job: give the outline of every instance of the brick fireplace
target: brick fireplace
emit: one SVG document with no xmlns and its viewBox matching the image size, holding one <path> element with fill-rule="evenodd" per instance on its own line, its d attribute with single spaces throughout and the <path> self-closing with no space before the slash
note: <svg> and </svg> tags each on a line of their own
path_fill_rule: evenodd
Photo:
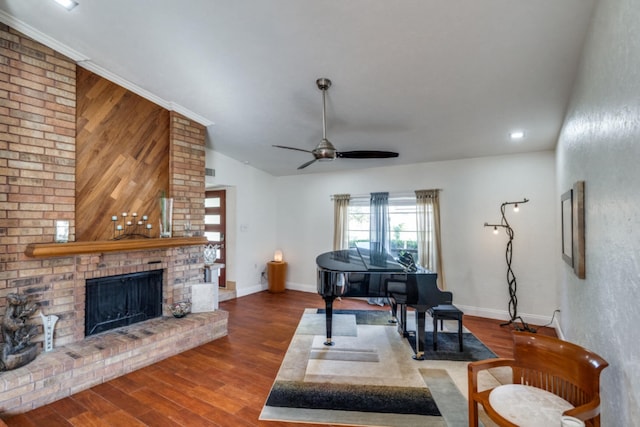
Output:
<svg viewBox="0 0 640 427">
<path fill-rule="evenodd" d="M 95 217 L 88 214 L 92 209 L 77 210 L 76 176 L 83 165 L 77 163 L 78 119 L 76 113 L 76 64 L 67 57 L 0 23 L 0 177 L 0 316 L 4 313 L 7 293 L 27 295 L 40 304 L 42 313 L 59 317 L 54 334 L 54 351 L 39 354 L 36 360 L 21 368 L 0 373 L 0 417 L 29 410 L 225 335 L 227 331 L 227 315 L 223 312 L 193 314 L 181 319 L 171 317 L 166 305 L 191 298 L 191 285 L 203 281 L 202 243 L 196 242 L 174 247 L 148 248 L 130 248 L 120 251 L 41 256 L 30 256 L 25 253 L 29 246 L 54 242 L 55 220 L 68 220 L 70 225 L 69 241 L 76 240 L 76 226 L 98 223 L 118 211 L 102 211 L 104 206 L 96 204 Z M 163 317 L 87 338 L 84 334 L 85 283 L 87 279 L 148 271 L 163 269 Z M 188 217 L 196 234 L 204 229 L 204 126 L 172 111 L 166 114 L 168 121 L 168 195 L 174 198 L 174 232 L 180 236 Z M 131 196 L 128 200 L 134 200 L 138 190 L 126 182 L 118 188 L 118 195 Z M 41 344 L 44 338 L 40 333 L 31 341 Z M 134 94 L 124 94 L 122 99 L 132 99 Z M 39 324 L 39 317 L 34 317 L 31 322 Z"/>
<path fill-rule="evenodd" d="M 163 301 L 175 301 L 184 299 L 190 292 L 189 280 L 175 280 L 176 273 L 187 270 L 201 259 L 201 248 L 197 246 L 175 248 L 131 251 L 93 255 L 79 255 L 71 258 L 75 274 L 62 274 L 61 281 L 51 285 L 61 292 L 57 302 L 77 307 L 74 317 L 61 315 L 57 325 L 53 351 L 39 354 L 34 361 L 20 368 L 0 373 L 0 418 L 27 411 L 91 387 L 215 339 L 227 335 L 228 313 L 220 311 L 192 314 L 180 319 L 173 318 L 163 303 L 164 316 L 85 338 L 84 321 L 85 280 L 90 279 L 163 269 Z M 44 315 L 55 313 L 60 304 L 52 306 L 46 304 L 41 308 Z M 66 330 L 69 343 L 62 345 L 57 337 L 59 332 L 64 336 Z"/>
</svg>

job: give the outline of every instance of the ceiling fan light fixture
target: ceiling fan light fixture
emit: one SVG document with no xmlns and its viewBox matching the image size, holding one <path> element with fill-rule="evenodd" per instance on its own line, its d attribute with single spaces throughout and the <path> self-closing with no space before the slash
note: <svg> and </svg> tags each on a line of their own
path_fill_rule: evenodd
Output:
<svg viewBox="0 0 640 427">
<path fill-rule="evenodd" d="M 315 148 L 312 152 L 317 159 L 323 161 L 329 160 L 333 160 L 336 158 L 337 154 L 336 150 L 332 143 L 327 139 L 323 138 L 319 145 Z"/>
</svg>

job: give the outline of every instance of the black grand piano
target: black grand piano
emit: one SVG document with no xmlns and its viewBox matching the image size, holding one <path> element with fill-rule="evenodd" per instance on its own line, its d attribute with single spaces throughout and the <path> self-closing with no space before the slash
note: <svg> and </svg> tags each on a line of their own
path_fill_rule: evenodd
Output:
<svg viewBox="0 0 640 427">
<path fill-rule="evenodd" d="M 317 283 L 318 292 L 326 302 L 326 345 L 332 345 L 332 326 L 333 300 L 339 297 L 378 297 L 389 298 L 392 309 L 392 321 L 397 321 L 399 331 L 406 337 L 409 333 L 406 329 L 406 306 L 414 307 L 416 315 L 415 359 L 422 360 L 424 353 L 425 325 L 425 313 L 429 308 L 442 304 L 452 304 L 452 293 L 438 290 L 436 282 L 437 274 L 426 270 L 411 271 L 388 254 L 356 247 L 345 250 L 334 251 L 320 254 L 316 260 L 318 272 Z M 400 319 L 397 320 L 397 309 L 400 305 Z"/>
</svg>

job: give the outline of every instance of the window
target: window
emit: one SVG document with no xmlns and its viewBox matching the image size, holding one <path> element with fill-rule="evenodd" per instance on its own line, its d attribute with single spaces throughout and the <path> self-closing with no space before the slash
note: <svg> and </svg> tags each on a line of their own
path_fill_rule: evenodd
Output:
<svg viewBox="0 0 640 427">
<path fill-rule="evenodd" d="M 389 197 L 389 253 L 396 258 L 401 251 L 406 251 L 411 253 L 417 261 L 417 236 L 416 205 L 415 197 Z M 350 247 L 359 246 L 366 246 L 369 241 L 369 230 L 370 212 L 369 199 L 363 197 L 351 199 L 349 206 L 349 223 L 348 230 Z M 429 229 L 427 238 L 431 240 L 431 233 Z"/>
<path fill-rule="evenodd" d="M 209 241 L 217 242 L 222 240 L 221 236 L 222 234 L 219 228 L 221 224 L 221 215 L 220 211 L 221 205 L 221 198 L 216 194 L 212 192 L 205 199 L 205 216 L 204 220 L 205 224 L 205 230 L 204 234 Z"/>
<path fill-rule="evenodd" d="M 222 242 L 224 241 L 225 225 L 225 193 L 221 190 L 208 190 L 205 194 L 204 207 L 205 205 L 204 228 L 204 235 L 210 243 L 219 246 L 216 250 L 216 259 L 221 260 L 224 256 Z"/>
</svg>

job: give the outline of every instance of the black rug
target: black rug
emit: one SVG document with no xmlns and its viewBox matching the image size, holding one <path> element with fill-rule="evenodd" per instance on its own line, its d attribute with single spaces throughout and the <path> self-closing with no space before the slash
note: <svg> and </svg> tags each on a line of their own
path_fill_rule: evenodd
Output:
<svg viewBox="0 0 640 427">
<path fill-rule="evenodd" d="M 471 333 L 463 333 L 463 351 L 459 352 L 459 345 L 457 332 L 438 332 L 437 336 L 438 340 L 438 350 L 433 350 L 433 335 L 431 331 L 426 332 L 424 355 L 425 359 L 432 360 L 472 361 L 481 360 L 498 357 Z M 415 349 L 415 334 L 411 334 L 407 339 L 411 345 L 412 349 Z"/>
<path fill-rule="evenodd" d="M 428 388 L 416 388 L 364 385 L 317 383 L 308 383 L 293 381 L 283 381 L 275 383 L 266 402 L 266 406 L 314 409 L 324 409 L 348 411 L 409 414 L 440 416 L 440 412 Z"/>
</svg>

